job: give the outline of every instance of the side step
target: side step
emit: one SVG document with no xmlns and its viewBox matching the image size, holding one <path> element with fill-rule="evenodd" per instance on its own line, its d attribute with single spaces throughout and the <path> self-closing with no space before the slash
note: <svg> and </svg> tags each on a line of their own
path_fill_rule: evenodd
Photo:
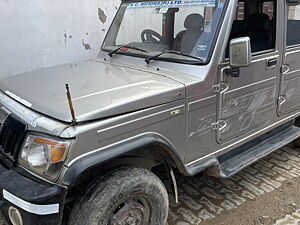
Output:
<svg viewBox="0 0 300 225">
<path fill-rule="evenodd" d="M 235 174 L 246 167 L 250 165 L 261 158 L 282 147 L 296 139 L 300 136 L 300 128 L 295 126 L 289 126 L 291 127 L 281 129 L 268 134 L 266 134 L 232 151 L 218 158 L 219 165 L 213 168 L 209 169 L 208 174 L 216 176 L 223 178 L 227 178 Z"/>
</svg>

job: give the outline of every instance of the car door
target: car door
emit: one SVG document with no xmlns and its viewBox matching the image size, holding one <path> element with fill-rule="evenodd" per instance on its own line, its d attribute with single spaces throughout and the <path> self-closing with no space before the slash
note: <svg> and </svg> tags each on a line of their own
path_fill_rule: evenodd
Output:
<svg viewBox="0 0 300 225">
<path fill-rule="evenodd" d="M 300 109 L 300 4 L 295 4 L 295 0 L 293 3 L 294 4 L 286 3 L 285 17 L 286 37 L 284 42 L 285 48 L 285 53 L 283 57 L 283 61 L 284 63 L 282 69 L 280 92 L 279 96 L 278 113 L 279 116 L 283 116 L 294 112 Z"/>
<path fill-rule="evenodd" d="M 222 143 L 241 137 L 239 136 L 250 134 L 267 125 L 272 118 L 276 115 L 278 86 L 280 75 L 280 46 L 279 41 L 276 41 L 276 22 L 274 22 L 273 30 L 274 38 L 272 45 L 263 47 L 259 46 L 262 43 L 255 36 L 250 37 L 252 48 L 252 62 L 250 66 L 241 68 L 239 77 L 233 77 L 224 73 L 228 67 L 228 63 L 220 69 L 218 77 L 218 84 L 215 88 L 218 97 L 217 110 L 217 122 L 215 128 L 217 132 L 217 142 Z M 262 17 L 266 18 L 260 14 L 255 18 L 248 19 L 248 21 L 257 22 L 250 25 L 246 24 L 245 26 L 254 26 L 250 29 L 245 31 L 245 37 L 252 29 L 254 34 L 256 29 L 260 29 L 261 22 L 256 18 Z M 274 18 L 270 18 L 270 21 L 278 21 Z M 281 15 L 274 13 L 277 17 Z"/>
</svg>

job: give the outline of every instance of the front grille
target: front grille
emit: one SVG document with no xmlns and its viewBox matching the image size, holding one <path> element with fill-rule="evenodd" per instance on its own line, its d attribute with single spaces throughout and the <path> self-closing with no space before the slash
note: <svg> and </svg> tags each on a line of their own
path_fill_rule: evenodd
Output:
<svg viewBox="0 0 300 225">
<path fill-rule="evenodd" d="M 0 126 L 0 150 L 1 154 L 14 161 L 16 160 L 18 156 L 18 152 L 20 148 L 26 133 L 26 125 L 21 122 L 13 117 L 12 115 L 9 115 L 3 122 Z"/>
</svg>

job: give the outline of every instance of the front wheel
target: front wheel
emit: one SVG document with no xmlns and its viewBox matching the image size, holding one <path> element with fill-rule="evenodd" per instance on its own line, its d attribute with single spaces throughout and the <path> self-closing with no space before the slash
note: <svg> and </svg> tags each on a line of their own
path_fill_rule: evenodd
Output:
<svg viewBox="0 0 300 225">
<path fill-rule="evenodd" d="M 70 216 L 69 225 L 146 225 L 165 225 L 167 220 L 168 212 L 168 194 L 163 184 L 158 177 L 149 171 L 144 169 L 134 168 L 122 168 L 108 175 L 92 184 L 85 194 L 80 198 L 74 207 Z"/>
</svg>

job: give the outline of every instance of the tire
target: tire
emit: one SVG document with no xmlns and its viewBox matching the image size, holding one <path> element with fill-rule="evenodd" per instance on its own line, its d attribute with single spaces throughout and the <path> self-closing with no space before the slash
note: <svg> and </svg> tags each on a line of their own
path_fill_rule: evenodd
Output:
<svg viewBox="0 0 300 225">
<path fill-rule="evenodd" d="M 165 225 L 168 217 L 168 195 L 164 185 L 158 177 L 146 169 L 124 167 L 94 182 L 76 203 L 71 213 L 69 221 L 69 225 L 128 225 Z"/>
</svg>

